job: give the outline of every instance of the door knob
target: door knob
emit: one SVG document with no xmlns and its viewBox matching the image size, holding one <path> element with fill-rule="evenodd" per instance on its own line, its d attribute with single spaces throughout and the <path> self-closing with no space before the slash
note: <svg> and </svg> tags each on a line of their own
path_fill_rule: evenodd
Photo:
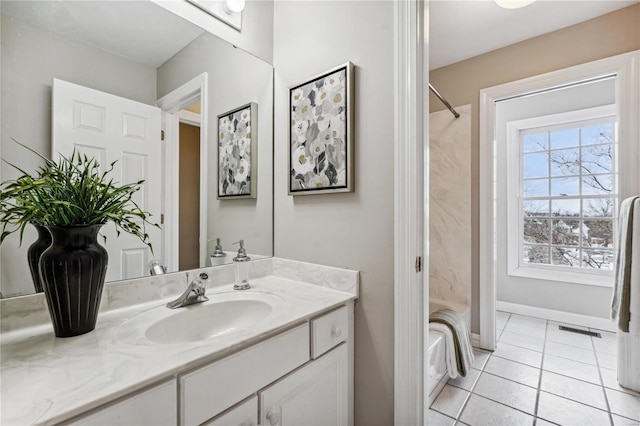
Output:
<svg viewBox="0 0 640 426">
<path fill-rule="evenodd" d="M 272 426 L 273 426 L 277 425 L 280 419 L 280 416 L 278 412 L 275 412 L 269 411 L 266 413 L 266 417 L 269 421 Z"/>
<path fill-rule="evenodd" d="M 331 334 L 336 337 L 340 337 L 342 333 L 342 332 L 341 328 L 337 326 L 333 326 L 331 330 Z"/>
</svg>

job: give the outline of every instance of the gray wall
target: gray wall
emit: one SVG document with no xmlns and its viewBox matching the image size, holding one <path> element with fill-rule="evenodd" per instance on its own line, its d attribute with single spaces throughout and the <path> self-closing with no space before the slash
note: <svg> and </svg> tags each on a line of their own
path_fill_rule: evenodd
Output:
<svg viewBox="0 0 640 426">
<path fill-rule="evenodd" d="M 273 156 L 272 115 L 273 91 L 273 73 L 271 65 L 211 35 L 205 34 L 195 40 L 158 69 L 158 93 L 159 98 L 204 72 L 208 72 L 208 93 L 209 109 L 207 113 L 208 122 L 208 238 L 222 237 L 223 249 L 230 251 L 238 248 L 230 244 L 243 238 L 248 253 L 272 255 L 272 235 L 273 203 L 271 194 L 273 185 L 272 166 Z M 258 106 L 258 194 L 256 199 L 217 199 L 217 171 L 218 157 L 217 134 L 217 116 L 250 102 L 256 102 Z M 207 253 L 213 252 L 215 241 L 208 242 Z"/>
<path fill-rule="evenodd" d="M 1 157 L 28 170 L 34 170 L 39 164 L 37 157 L 29 153 L 11 141 L 11 137 L 31 147 L 47 157 L 51 157 L 51 87 L 53 78 L 57 78 L 138 101 L 153 104 L 156 99 L 156 70 L 81 43 L 69 41 L 58 35 L 3 14 L 1 18 L 1 37 L 2 41 L 1 62 L 1 105 L 2 125 L 0 139 Z M 29 232 L 25 237 L 23 245 L 19 248 L 18 237 L 15 233 L 5 241 L 0 252 L 2 268 L 0 280 L 1 290 L 4 296 L 33 292 L 26 259 L 26 250 L 35 238 L 35 232 Z M 15 170 L 2 164 L 1 181 L 17 177 Z"/>
<path fill-rule="evenodd" d="M 393 363 L 394 341 L 393 329 L 394 239 L 394 200 L 393 67 L 394 61 L 393 2 L 389 1 L 295 1 L 276 1 L 274 12 L 275 129 L 275 256 L 353 269 L 361 271 L 360 299 L 356 308 L 355 334 L 355 418 L 358 425 L 393 425 Z M 287 164 L 289 133 L 288 88 L 347 61 L 355 63 L 355 193 L 291 197 L 287 195 Z"/>
</svg>

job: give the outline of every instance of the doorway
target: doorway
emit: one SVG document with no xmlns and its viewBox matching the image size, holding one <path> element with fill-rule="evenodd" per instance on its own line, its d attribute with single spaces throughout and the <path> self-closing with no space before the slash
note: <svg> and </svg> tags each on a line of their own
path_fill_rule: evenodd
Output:
<svg viewBox="0 0 640 426">
<path fill-rule="evenodd" d="M 199 267 L 198 257 L 199 247 L 200 176 L 200 127 L 192 124 L 180 121 L 179 126 L 179 242 L 179 270 L 195 269 Z"/>
<path fill-rule="evenodd" d="M 527 262 L 522 253 L 524 236 L 509 248 L 504 229 L 497 225 L 507 223 L 507 208 L 498 205 L 500 199 L 515 205 L 515 211 L 522 211 L 522 204 L 528 201 L 521 191 L 526 183 L 519 167 L 524 167 L 525 159 L 511 159 L 510 166 L 515 168 L 520 180 L 514 184 L 506 175 L 506 151 L 500 153 L 499 140 L 506 137 L 507 129 L 498 128 L 501 113 L 499 103 L 512 99 L 531 97 L 545 93 L 557 93 L 570 87 L 579 88 L 589 82 L 613 79 L 614 103 L 613 113 L 617 121 L 618 131 L 616 148 L 618 157 L 617 184 L 618 201 L 638 192 L 638 172 L 635 165 L 638 158 L 638 148 L 628 141 L 637 140 L 638 130 L 635 123 L 638 111 L 637 86 L 638 77 L 633 73 L 639 59 L 639 52 L 633 52 L 490 88 L 481 90 L 480 154 L 480 215 L 480 346 L 484 349 L 494 350 L 496 346 L 496 315 L 498 288 L 498 280 L 505 278 L 501 275 L 505 270 L 513 271 Z M 533 309 L 543 309 L 536 314 L 555 320 L 574 323 L 596 321 L 585 325 L 598 328 L 606 324 L 606 319 L 591 316 L 579 311 L 578 305 L 571 307 L 575 311 L 567 314 L 551 304 L 551 308 L 527 307 L 518 313 L 531 315 L 537 312 Z M 557 275 L 563 271 L 556 271 L 552 266 L 534 265 L 538 273 Z M 506 249 L 517 253 L 510 269 L 508 263 L 498 252 Z M 563 202 L 576 197 L 563 190 L 557 193 L 558 197 L 548 196 Z M 525 222 L 524 215 L 519 222 L 513 220 L 509 228 L 516 229 Z M 510 129 L 515 133 L 523 123 L 514 120 Z M 552 246 L 546 260 L 553 265 Z M 594 291 L 602 300 L 602 291 L 593 286 Z M 550 234 L 555 220 L 549 217 L 549 228 Z M 589 283 L 582 282 L 582 291 L 588 290 Z M 577 240 L 585 239 L 579 228 Z M 606 288 L 604 300 L 608 300 L 610 290 Z M 508 195 L 514 188 L 521 193 Z M 531 128 L 540 128 L 541 123 L 537 122 Z M 552 176 L 540 177 L 551 182 Z M 561 280 L 571 280 L 568 275 Z M 569 293 L 564 295 L 565 299 L 570 297 Z M 574 295 L 573 299 L 583 299 Z M 581 179 L 581 186 L 586 179 Z"/>
<path fill-rule="evenodd" d="M 168 249 L 166 257 L 167 270 L 171 272 L 181 270 L 180 252 L 181 236 L 181 207 L 190 210 L 184 215 L 194 215 L 194 211 L 198 213 L 197 222 L 197 238 L 191 237 L 187 256 L 192 268 L 207 266 L 206 244 L 207 240 L 207 219 L 208 197 L 207 172 L 207 132 L 208 128 L 207 73 L 203 73 L 159 99 L 156 104 L 163 110 L 163 118 L 165 153 L 164 163 L 165 173 L 165 181 L 163 194 L 165 209 L 165 229 L 164 236 Z M 194 168 L 194 160 L 198 166 L 198 205 L 192 200 L 184 205 L 179 196 L 181 192 L 180 183 L 180 169 Z M 193 148 L 184 163 L 188 167 L 180 167 L 181 152 L 180 123 L 198 127 L 185 131 L 196 133 L 198 137 L 198 157 L 194 156 Z M 195 104 L 199 104 L 199 113 L 186 110 Z M 194 250 L 198 254 L 193 257 Z M 195 184 L 188 184 L 193 188 Z M 191 180 L 196 180 L 192 175 Z"/>
</svg>

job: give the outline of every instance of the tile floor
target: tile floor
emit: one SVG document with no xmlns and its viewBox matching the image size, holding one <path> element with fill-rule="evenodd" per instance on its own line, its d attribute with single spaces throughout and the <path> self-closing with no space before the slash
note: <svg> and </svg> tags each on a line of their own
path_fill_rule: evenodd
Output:
<svg viewBox="0 0 640 426">
<path fill-rule="evenodd" d="M 428 424 L 433 426 L 448 425 L 490 426 L 507 425 L 511 426 L 530 425 L 563 425 L 568 426 L 605 425 L 612 426 L 631 425 L 640 426 L 640 394 L 617 386 L 616 376 L 616 338 L 614 333 L 599 331 L 603 337 L 597 338 L 559 330 L 557 322 L 502 312 L 497 312 L 498 348 L 493 353 L 475 349 L 475 362 L 467 377 L 450 380 L 430 407 Z"/>
</svg>

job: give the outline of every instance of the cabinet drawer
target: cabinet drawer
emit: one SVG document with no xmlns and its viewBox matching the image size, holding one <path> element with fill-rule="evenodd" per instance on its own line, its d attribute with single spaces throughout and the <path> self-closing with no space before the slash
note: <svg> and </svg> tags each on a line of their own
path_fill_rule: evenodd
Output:
<svg viewBox="0 0 640 426">
<path fill-rule="evenodd" d="M 107 425 L 112 426 L 123 425 L 175 425 L 177 420 L 177 408 L 176 403 L 177 393 L 175 379 L 171 381 L 131 396 L 126 399 L 71 422 L 68 424 L 87 425 Z"/>
<path fill-rule="evenodd" d="M 204 423 L 204 426 L 258 426 L 258 398 L 254 395 L 248 400 L 220 415 L 208 422 Z"/>
<path fill-rule="evenodd" d="M 246 398 L 257 390 L 276 380 L 309 360 L 309 325 L 305 323 L 266 341 L 253 346 L 179 378 L 180 388 L 181 424 L 188 425 L 200 424 Z"/>
<path fill-rule="evenodd" d="M 312 358 L 315 359 L 335 346 L 349 338 L 348 308 L 344 306 L 326 314 L 311 321 L 312 333 L 312 342 L 311 346 Z"/>
</svg>

